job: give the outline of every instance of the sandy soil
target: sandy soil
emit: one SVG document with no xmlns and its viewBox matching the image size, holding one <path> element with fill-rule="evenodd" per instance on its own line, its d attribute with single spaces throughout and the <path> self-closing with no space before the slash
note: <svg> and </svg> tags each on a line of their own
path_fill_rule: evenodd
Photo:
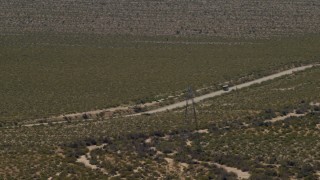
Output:
<svg viewBox="0 0 320 180">
<path fill-rule="evenodd" d="M 191 147 L 192 145 L 192 141 L 188 140 L 186 141 L 186 145 Z"/>
<path fill-rule="evenodd" d="M 83 155 L 79 157 L 76 162 L 82 163 L 83 164 L 87 167 L 94 170 L 98 168 L 96 167 L 98 166 L 90 164 L 90 160 L 86 157 L 88 155 Z"/>
<path fill-rule="evenodd" d="M 107 145 L 105 144 L 103 144 L 99 146 L 95 145 L 89 146 L 86 148 L 90 151 L 89 152 L 85 154 L 87 155 L 83 155 L 78 158 L 76 162 L 78 162 L 84 164 L 85 166 L 86 167 L 91 169 L 94 170 L 98 169 L 99 170 L 104 174 L 108 174 L 106 170 L 104 168 L 100 168 L 95 165 L 94 165 L 90 163 L 91 155 L 90 153 L 94 150 L 103 148 L 104 145 Z"/>
<path fill-rule="evenodd" d="M 295 87 L 290 87 L 292 88 L 283 88 L 273 89 L 271 90 L 284 91 L 295 90 Z"/>
<path fill-rule="evenodd" d="M 242 170 L 232 167 L 230 167 L 216 163 L 213 164 L 217 166 L 217 167 L 225 169 L 227 172 L 231 172 L 236 174 L 237 175 L 239 179 L 249 179 L 250 175 L 248 172 L 243 172 Z"/>
<path fill-rule="evenodd" d="M 194 133 L 207 134 L 209 133 L 208 129 L 200 129 L 202 130 L 194 131 Z"/>
<path fill-rule="evenodd" d="M 311 102 L 310 105 L 313 106 L 320 106 L 320 103 L 318 102 Z"/>
<path fill-rule="evenodd" d="M 144 143 L 151 143 L 152 141 L 152 137 L 150 137 L 144 141 L 146 142 Z"/>
<path fill-rule="evenodd" d="M 284 120 L 290 117 L 299 117 L 306 116 L 306 114 L 298 114 L 294 113 L 290 113 L 285 116 L 279 116 L 274 118 L 270 120 L 266 120 L 263 122 L 269 122 L 274 123 L 275 122 Z"/>
<path fill-rule="evenodd" d="M 170 158 L 163 158 L 167 161 L 169 168 L 169 170 L 172 171 L 174 170 L 174 160 Z"/>
<path fill-rule="evenodd" d="M 185 163 L 175 162 L 173 159 L 169 158 L 164 158 L 165 160 L 166 162 L 167 160 L 168 166 L 169 171 L 177 171 L 178 169 L 180 176 L 181 178 L 183 171 L 184 173 L 184 169 L 189 167 L 189 165 Z"/>
</svg>

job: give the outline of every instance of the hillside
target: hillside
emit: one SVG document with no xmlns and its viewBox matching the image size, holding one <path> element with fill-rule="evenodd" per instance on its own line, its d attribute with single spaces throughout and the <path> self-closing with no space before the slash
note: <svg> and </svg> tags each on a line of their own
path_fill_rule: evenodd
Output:
<svg viewBox="0 0 320 180">
<path fill-rule="evenodd" d="M 15 179 L 103 179 L 164 179 L 265 180 L 315 180 L 320 178 L 320 0 L 127 0 L 0 0 L 0 180 Z"/>
<path fill-rule="evenodd" d="M 262 179 L 278 180 L 283 179 L 318 179 L 320 172 L 319 134 L 320 122 L 319 105 L 320 71 L 319 66 L 311 69 L 240 90 L 198 103 L 196 107 L 199 120 L 199 131 L 191 124 L 185 123 L 183 110 L 169 112 L 148 116 L 140 116 L 128 118 L 116 118 L 103 121 L 99 120 L 67 123 L 63 124 L 52 124 L 48 126 L 0 128 L 0 178 L 5 179 L 95 179 L 189 179 L 223 179 L 234 180 L 243 177 L 253 180 Z"/>
</svg>

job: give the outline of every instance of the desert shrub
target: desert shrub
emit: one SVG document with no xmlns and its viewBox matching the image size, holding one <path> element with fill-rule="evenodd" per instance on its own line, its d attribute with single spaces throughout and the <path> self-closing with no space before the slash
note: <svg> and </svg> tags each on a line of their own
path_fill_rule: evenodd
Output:
<svg viewBox="0 0 320 180">
<path fill-rule="evenodd" d="M 140 139 L 145 138 L 147 138 L 147 135 L 142 133 L 133 133 L 135 134 L 131 134 L 127 135 L 128 138 L 132 140 Z"/>
<path fill-rule="evenodd" d="M 160 131 L 156 131 L 150 134 L 153 136 L 160 137 L 164 137 L 165 136 L 164 132 Z"/>
<path fill-rule="evenodd" d="M 76 142 L 72 142 L 74 143 L 71 143 L 65 146 L 67 146 L 71 148 L 78 148 L 79 146 L 80 145 Z"/>
<path fill-rule="evenodd" d="M 89 119 L 89 115 L 85 113 L 85 114 L 82 115 L 82 118 L 85 120 Z"/>
<path fill-rule="evenodd" d="M 163 149 L 162 147 L 162 152 L 166 154 L 169 154 L 173 152 L 171 148 L 169 147 L 164 147 Z"/>
<path fill-rule="evenodd" d="M 294 167 L 298 165 L 298 163 L 296 161 L 292 160 L 283 160 L 285 161 L 281 161 L 280 164 L 284 167 Z"/>
<path fill-rule="evenodd" d="M 180 131 L 175 129 L 173 130 L 172 130 L 168 133 L 170 136 L 179 134 L 180 132 Z"/>
<path fill-rule="evenodd" d="M 68 158 L 69 157 L 73 157 L 78 158 L 81 156 L 86 154 L 87 150 L 83 148 L 76 148 L 78 149 L 73 149 L 67 153 Z"/>
<path fill-rule="evenodd" d="M 267 175 L 263 173 L 256 174 L 258 173 L 254 173 L 250 176 L 250 180 L 270 180 L 271 179 L 270 176 Z"/>
<path fill-rule="evenodd" d="M 266 169 L 265 171 L 265 175 L 270 176 L 274 176 L 272 177 L 278 176 L 278 174 L 276 170 L 272 169 Z"/>
<path fill-rule="evenodd" d="M 297 177 L 299 178 L 308 177 L 309 175 L 309 178 L 313 175 L 315 171 L 314 171 L 313 167 L 309 164 L 303 164 L 305 165 L 301 165 L 303 166 L 299 169 Z"/>
<path fill-rule="evenodd" d="M 270 157 L 269 159 L 268 157 L 267 163 L 270 164 L 276 164 L 277 160 L 277 158 L 275 157 Z"/>
<path fill-rule="evenodd" d="M 281 115 L 285 116 L 286 115 L 292 112 L 293 112 L 293 108 L 288 107 L 284 108 L 281 112 Z"/>
<path fill-rule="evenodd" d="M 217 127 L 217 124 L 210 124 L 208 127 L 208 129 L 210 133 L 215 132 L 216 132 L 220 129 Z"/>
<path fill-rule="evenodd" d="M 104 137 L 100 140 L 104 143 L 107 144 L 112 144 L 112 140 L 108 137 Z"/>
<path fill-rule="evenodd" d="M 71 117 L 66 117 L 68 116 L 63 115 L 63 119 L 66 121 L 70 121 L 71 119 Z"/>
<path fill-rule="evenodd" d="M 296 113 L 299 114 L 305 114 L 307 111 L 308 110 L 304 108 L 300 108 L 296 110 Z"/>
<path fill-rule="evenodd" d="M 180 152 L 176 154 L 175 153 L 174 160 L 179 162 L 190 163 L 191 165 L 191 160 L 187 153 L 183 152 Z"/>
<path fill-rule="evenodd" d="M 214 178 L 213 177 L 212 175 L 208 177 L 208 179 L 211 178 L 215 179 L 220 180 L 234 180 L 238 179 L 236 175 L 232 173 L 229 173 L 223 170 L 220 170 L 217 174 L 216 176 L 218 177 Z"/>
<path fill-rule="evenodd" d="M 276 117 L 275 111 L 271 109 L 269 109 L 265 110 L 265 113 L 263 114 L 263 118 L 266 119 L 271 119 Z"/>
<path fill-rule="evenodd" d="M 96 113 L 96 118 L 100 120 L 104 120 L 105 116 L 105 112 L 103 110 L 102 112 Z"/>
</svg>

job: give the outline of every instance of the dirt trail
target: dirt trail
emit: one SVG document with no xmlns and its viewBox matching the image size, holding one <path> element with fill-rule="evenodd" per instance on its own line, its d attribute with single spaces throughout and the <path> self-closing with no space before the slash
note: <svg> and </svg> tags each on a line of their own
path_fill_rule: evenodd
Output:
<svg viewBox="0 0 320 180">
<path fill-rule="evenodd" d="M 233 90 L 236 90 L 251 86 L 255 84 L 257 84 L 270 80 L 287 75 L 289 75 L 299 71 L 303 71 L 307 69 L 311 68 L 315 66 L 319 66 L 320 64 L 310 64 L 312 65 L 307 65 L 299 67 L 294 68 L 274 74 L 261 78 L 241 84 L 234 86 L 229 88 L 229 91 L 220 90 L 200 96 L 194 98 L 195 103 L 202 101 L 206 99 L 211 98 L 222 95 L 228 93 L 229 93 Z M 84 114 L 97 114 L 103 112 L 111 112 L 119 110 L 127 110 L 130 108 L 128 107 L 114 107 L 116 108 L 111 108 L 86 112 L 76 113 L 65 115 L 56 116 L 48 119 L 54 121 L 54 120 L 58 120 L 60 121 L 52 122 L 54 124 L 63 123 L 67 123 L 68 121 L 62 119 L 65 117 L 73 117 L 77 116 L 80 117 Z M 126 117 L 139 116 L 145 114 L 151 114 L 168 111 L 171 110 L 183 107 L 186 105 L 185 101 L 181 101 L 181 102 L 176 103 L 145 112 L 126 115 L 122 117 Z M 40 125 L 48 125 L 49 123 L 44 122 L 46 123 L 30 123 L 22 125 L 23 126 L 28 126 L 28 127 Z M 152 105 L 159 102 L 153 102 L 147 105 Z M 75 123 L 75 120 L 71 121 Z M 93 120 L 91 119 L 86 119 L 89 120 Z M 83 120 L 78 120 L 81 121 Z"/>
<path fill-rule="evenodd" d="M 311 102 L 310 105 L 313 106 L 320 106 L 320 102 Z"/>
<path fill-rule="evenodd" d="M 195 133 L 204 134 L 208 134 L 209 132 L 209 130 L 207 129 L 201 129 L 193 132 Z"/>
<path fill-rule="evenodd" d="M 234 86 L 229 88 L 229 91 L 220 90 L 207 94 L 193 98 L 196 103 L 202 101 L 206 99 L 211 98 L 225 94 L 231 92 L 232 90 L 236 90 L 251 86 L 255 84 L 257 84 L 270 80 L 287 75 L 289 75 L 299 71 L 302 71 L 311 68 L 315 66 L 318 66 L 318 64 L 316 65 L 309 65 L 298 67 L 288 70 L 284 71 L 274 74 L 261 78 L 251 81 L 241 84 Z M 140 113 L 129 115 L 127 116 L 137 116 L 143 114 L 150 114 L 162 112 L 175 109 L 178 108 L 184 107 L 186 105 L 185 101 L 180 102 L 176 103 L 166 106 L 153 110 L 141 113 Z"/>
<path fill-rule="evenodd" d="M 238 177 L 240 179 L 249 179 L 250 175 L 248 172 L 245 172 L 239 169 L 232 167 L 230 167 L 216 163 L 213 164 L 217 166 L 217 167 L 225 169 L 226 171 L 230 173 L 230 172 L 235 173 Z"/>
<path fill-rule="evenodd" d="M 308 113 L 302 114 L 297 114 L 295 111 L 294 113 L 290 113 L 284 116 L 280 116 L 273 118 L 269 120 L 265 120 L 264 122 L 269 122 L 273 123 L 275 122 L 284 120 L 290 117 L 300 117 L 308 115 L 306 114 Z"/>
<path fill-rule="evenodd" d="M 236 45 L 253 44 L 260 44 L 262 43 L 257 43 L 241 41 L 237 42 L 230 42 L 212 41 L 197 41 L 199 42 L 193 41 L 133 41 L 139 43 L 157 44 L 176 44 L 193 45 Z"/>
<path fill-rule="evenodd" d="M 208 164 L 218 166 L 216 167 L 221 168 L 223 169 L 229 173 L 233 173 L 237 175 L 238 179 L 242 180 L 243 179 L 249 179 L 251 175 L 250 174 L 249 172 L 245 172 L 240 169 L 233 167 L 231 167 L 224 165 L 214 162 L 207 162 Z M 201 163 L 205 161 L 194 160 L 199 163 Z"/>
<path fill-rule="evenodd" d="M 103 144 L 99 146 L 95 145 L 89 146 L 86 148 L 90 151 L 84 155 L 80 156 L 77 160 L 76 162 L 78 162 L 84 164 L 85 166 L 86 167 L 91 169 L 94 170 L 98 169 L 99 170 L 104 174 L 108 174 L 106 170 L 104 168 L 100 168 L 95 165 L 94 165 L 90 163 L 91 155 L 90 153 L 94 150 L 103 148 L 104 145 L 107 145 L 105 144 Z"/>
<path fill-rule="evenodd" d="M 284 116 L 278 116 L 269 120 L 265 120 L 264 122 L 269 122 L 273 123 L 275 122 L 284 120 L 291 117 L 300 117 L 305 116 L 309 113 L 311 112 L 309 111 L 308 111 L 302 114 L 298 114 L 295 110 L 293 113 L 290 113 Z M 320 104 L 320 103 L 316 102 L 311 102 L 310 105 L 313 106 L 319 106 Z"/>
<path fill-rule="evenodd" d="M 168 163 L 168 170 L 174 172 L 178 172 L 179 174 L 180 179 L 182 179 L 183 175 L 184 169 L 188 168 L 189 166 L 187 163 L 175 162 L 175 160 L 171 158 L 166 157 L 166 158 L 163 159 Z"/>
</svg>

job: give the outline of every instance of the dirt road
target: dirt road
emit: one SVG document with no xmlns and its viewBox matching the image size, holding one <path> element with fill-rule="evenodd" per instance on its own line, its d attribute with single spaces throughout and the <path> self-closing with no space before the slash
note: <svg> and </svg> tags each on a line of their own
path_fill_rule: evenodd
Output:
<svg viewBox="0 0 320 180">
<path fill-rule="evenodd" d="M 307 66 L 303 66 L 291 69 L 274 74 L 261 78 L 251 81 L 241 84 L 234 86 L 229 88 L 229 91 L 220 90 L 194 98 L 195 103 L 196 102 L 199 102 L 209 98 L 211 98 L 222 95 L 223 94 L 231 92 L 233 90 L 241 89 L 247 87 L 264 82 L 270 80 L 287 75 L 293 74 L 295 72 L 302 71 L 315 66 L 319 66 L 317 65 L 305 65 Z M 127 116 L 136 116 L 144 114 L 150 114 L 162 112 L 175 109 L 178 108 L 184 107 L 186 104 L 185 100 L 181 102 L 176 103 L 166 106 L 153 110 L 141 113 L 140 113 L 129 115 Z"/>
<path fill-rule="evenodd" d="M 231 87 L 230 87 L 228 91 L 221 90 L 210 93 L 200 96 L 194 98 L 194 102 L 199 102 L 209 98 L 211 98 L 225 94 L 230 92 L 233 90 L 241 89 L 247 87 L 264 82 L 270 80 L 287 75 L 293 74 L 295 72 L 302 71 L 310 68 L 315 66 L 319 66 L 320 64 L 314 64 L 312 65 L 308 65 L 295 68 L 284 71 L 274 74 L 261 78 L 241 84 Z M 123 117 L 128 117 L 137 116 L 145 114 L 152 114 L 166 111 L 184 107 L 186 104 L 185 100 L 181 102 L 176 103 L 166 106 L 162 107 L 152 110 L 145 112 L 127 115 Z M 40 125 L 47 125 L 50 123 L 31 123 L 27 124 L 23 124 L 22 126 L 26 126 L 28 127 Z M 69 121 L 63 121 L 53 122 L 51 123 L 54 124 L 66 123 Z M 76 115 L 80 116 L 84 113 L 74 113 L 76 114 L 66 115 L 69 116 Z M 97 113 L 105 110 L 98 110 L 96 111 L 87 112 L 85 113 L 90 113 L 94 112 Z M 85 121 L 89 121 L 93 119 L 88 119 Z M 120 107 L 125 109 L 128 107 Z M 62 115 L 57 117 L 62 118 Z M 84 120 L 78 120 L 79 122 Z"/>
</svg>

